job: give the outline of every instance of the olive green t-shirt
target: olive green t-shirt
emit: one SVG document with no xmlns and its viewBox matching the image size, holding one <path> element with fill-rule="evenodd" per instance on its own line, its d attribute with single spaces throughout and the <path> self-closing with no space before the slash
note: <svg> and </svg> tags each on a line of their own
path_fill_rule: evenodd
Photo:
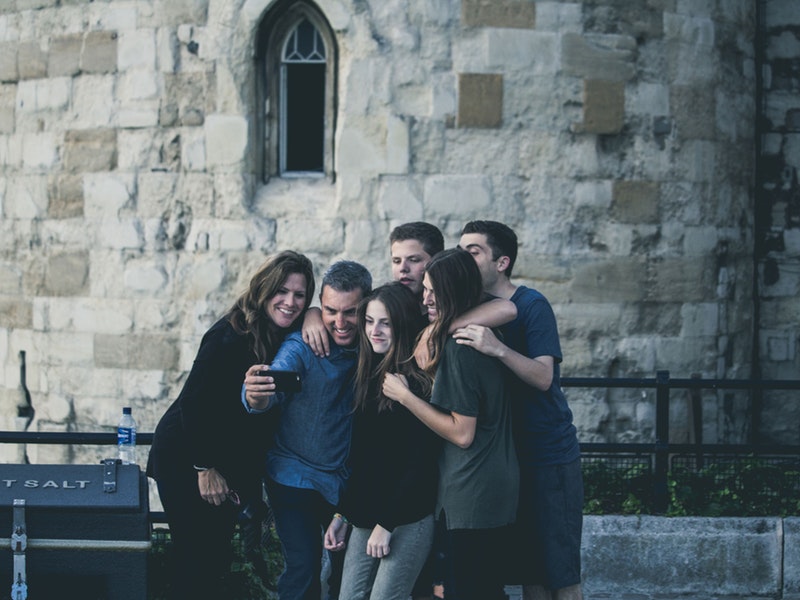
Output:
<svg viewBox="0 0 800 600">
<path fill-rule="evenodd" d="M 444 347 L 432 392 L 431 403 L 447 411 L 477 418 L 475 437 L 469 448 L 462 449 L 446 440 L 439 461 L 440 472 L 437 513 L 444 508 L 447 529 L 481 529 L 499 527 L 512 523 L 515 518 L 518 499 L 519 472 L 512 436 L 509 403 L 505 393 L 504 366 L 497 360 L 449 338 Z"/>
</svg>

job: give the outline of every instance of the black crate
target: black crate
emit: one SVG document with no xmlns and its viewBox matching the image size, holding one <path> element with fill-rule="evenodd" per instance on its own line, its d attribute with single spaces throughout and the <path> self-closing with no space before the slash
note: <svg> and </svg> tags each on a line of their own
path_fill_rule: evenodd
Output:
<svg viewBox="0 0 800 600">
<path fill-rule="evenodd" d="M 145 600 L 147 596 L 147 556 L 150 545 L 149 508 L 147 478 L 136 465 L 0 465 L 0 599 L 10 598 L 14 565 L 13 550 L 15 501 L 24 501 L 24 514 L 27 542 L 25 565 L 29 598 L 83 598 L 91 600 Z"/>
</svg>

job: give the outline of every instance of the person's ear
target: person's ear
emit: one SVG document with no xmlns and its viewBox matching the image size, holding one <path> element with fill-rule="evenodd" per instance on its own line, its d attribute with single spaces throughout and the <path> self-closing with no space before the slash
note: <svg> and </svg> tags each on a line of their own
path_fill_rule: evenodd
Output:
<svg viewBox="0 0 800 600">
<path fill-rule="evenodd" d="M 497 261 L 497 270 L 500 272 L 505 272 L 508 267 L 509 267 L 510 263 L 510 258 L 507 256 L 500 256 Z"/>
</svg>

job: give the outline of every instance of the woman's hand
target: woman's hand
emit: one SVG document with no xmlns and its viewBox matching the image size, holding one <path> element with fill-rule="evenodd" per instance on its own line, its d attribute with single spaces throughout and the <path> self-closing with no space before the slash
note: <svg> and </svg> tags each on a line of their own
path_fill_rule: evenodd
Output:
<svg viewBox="0 0 800 600">
<path fill-rule="evenodd" d="M 244 381 L 245 391 L 245 398 L 251 408 L 259 410 L 266 409 L 269 405 L 271 399 L 275 392 L 275 385 L 271 377 L 263 373 L 269 371 L 269 365 L 252 365 L 246 372 Z"/>
<path fill-rule="evenodd" d="M 198 487 L 200 495 L 207 503 L 219 506 L 227 499 L 230 491 L 225 478 L 214 468 L 209 468 L 198 472 Z"/>
<path fill-rule="evenodd" d="M 324 357 L 329 355 L 330 349 L 330 344 L 329 337 L 322 320 L 320 308 L 314 307 L 307 309 L 302 326 L 302 337 L 304 341 L 311 349 L 313 353 L 319 357 Z"/>
<path fill-rule="evenodd" d="M 367 542 L 367 546 L 366 553 L 370 556 L 376 558 L 382 558 L 386 556 L 390 553 L 390 541 L 392 533 L 378 524 L 374 528 Z"/>
<path fill-rule="evenodd" d="M 331 521 L 324 535 L 324 548 L 327 550 L 336 552 L 344 549 L 346 545 L 345 540 L 349 526 L 340 516 L 335 516 Z"/>
<path fill-rule="evenodd" d="M 408 382 L 405 376 L 401 374 L 387 373 L 382 384 L 382 393 L 388 398 L 403 404 L 410 393 Z"/>
</svg>

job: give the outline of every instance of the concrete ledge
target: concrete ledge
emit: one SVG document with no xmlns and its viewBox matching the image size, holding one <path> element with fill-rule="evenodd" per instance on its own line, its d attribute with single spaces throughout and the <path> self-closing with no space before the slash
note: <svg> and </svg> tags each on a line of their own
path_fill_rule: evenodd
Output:
<svg viewBox="0 0 800 600">
<path fill-rule="evenodd" d="M 644 516 L 585 516 L 582 549 L 584 591 L 586 598 L 659 597 L 675 597 L 789 598 L 800 592 L 800 519 L 760 518 L 711 518 L 695 517 L 679 518 Z"/>
</svg>

